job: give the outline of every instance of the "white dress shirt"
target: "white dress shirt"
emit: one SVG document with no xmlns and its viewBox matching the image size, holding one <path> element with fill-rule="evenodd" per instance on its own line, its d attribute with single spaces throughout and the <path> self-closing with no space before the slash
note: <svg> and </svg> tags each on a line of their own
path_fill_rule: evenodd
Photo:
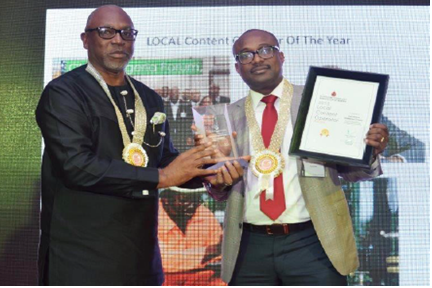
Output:
<svg viewBox="0 0 432 288">
<path fill-rule="evenodd" d="M 172 109 L 173 117 L 174 121 L 176 121 L 177 116 L 177 112 L 179 108 L 180 104 L 180 100 L 179 100 L 175 103 L 174 104 L 171 100 L 170 103 Z"/>
<path fill-rule="evenodd" d="M 286 206 L 286 210 L 274 221 L 272 220 L 260 210 L 260 201 L 258 185 L 258 178 L 253 174 L 252 169 L 248 169 L 246 177 L 245 210 L 244 222 L 259 225 L 268 225 L 280 223 L 295 223 L 304 222 L 310 220 L 310 216 L 306 208 L 304 199 L 303 198 L 299 181 L 299 176 L 297 172 L 297 167 L 296 158 L 288 156 L 289 148 L 293 132 L 292 122 L 290 117 L 286 129 L 281 149 L 281 154 L 285 160 L 285 166 L 283 170 L 283 180 Z M 266 106 L 261 100 L 265 95 L 259 93 L 251 90 L 252 102 L 252 106 L 255 112 L 255 116 L 259 126 L 261 127 L 263 113 Z M 280 104 L 280 100 L 283 90 L 283 80 L 274 90 L 271 94 L 279 97 L 274 104 L 279 116 L 281 112 L 279 110 Z M 251 155 L 255 153 L 252 146 L 251 134 L 249 132 L 249 139 Z M 290 111 L 282 111 L 282 113 L 287 113 Z"/>
</svg>

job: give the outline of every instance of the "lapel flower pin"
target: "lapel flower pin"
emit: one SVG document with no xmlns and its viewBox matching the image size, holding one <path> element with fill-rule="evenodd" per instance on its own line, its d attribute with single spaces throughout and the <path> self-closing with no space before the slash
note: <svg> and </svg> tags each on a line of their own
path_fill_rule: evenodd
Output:
<svg viewBox="0 0 432 288">
<path fill-rule="evenodd" d="M 156 112 L 151 119 L 150 122 L 153 126 L 153 132 L 155 132 L 155 125 L 162 124 L 166 121 L 166 114 L 161 112 Z"/>
<path fill-rule="evenodd" d="M 164 123 L 166 120 L 166 114 L 161 112 L 156 112 L 153 116 L 150 121 L 151 124 L 156 125 Z"/>
</svg>

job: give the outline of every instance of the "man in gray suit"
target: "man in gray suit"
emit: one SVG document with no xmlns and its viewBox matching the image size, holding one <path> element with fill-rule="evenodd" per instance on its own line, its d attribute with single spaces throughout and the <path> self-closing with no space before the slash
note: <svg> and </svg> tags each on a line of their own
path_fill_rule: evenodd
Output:
<svg viewBox="0 0 432 288">
<path fill-rule="evenodd" d="M 227 200 L 224 228 L 222 271 L 222 279 L 232 285 L 347 285 L 346 275 L 358 268 L 358 259 L 349 210 L 339 178 L 349 181 L 356 181 L 374 178 L 382 173 L 377 155 L 383 152 L 388 142 L 388 128 L 382 124 L 372 124 L 364 142 L 374 148 L 374 161 L 369 169 L 327 164 L 315 166 L 316 170 L 312 171 L 309 164 L 287 155 L 303 88 L 289 83 L 281 74 L 285 55 L 280 51 L 276 37 L 267 31 L 257 30 L 248 30 L 234 43 L 233 52 L 236 59 L 236 70 L 251 90 L 248 96 L 230 105 L 229 109 L 233 130 L 237 132 L 237 140 L 240 155 L 253 155 L 249 167 L 243 172 L 235 161 L 234 166 L 227 162 L 225 173 L 219 175 L 219 179 L 212 179 L 208 189 L 211 195 L 217 200 Z M 274 178 L 266 179 L 265 172 L 274 171 Z"/>
</svg>

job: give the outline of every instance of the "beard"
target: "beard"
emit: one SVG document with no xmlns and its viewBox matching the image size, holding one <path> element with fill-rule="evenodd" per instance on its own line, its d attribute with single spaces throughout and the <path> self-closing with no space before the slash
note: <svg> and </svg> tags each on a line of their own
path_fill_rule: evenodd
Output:
<svg viewBox="0 0 432 288">
<path fill-rule="evenodd" d="M 104 58 L 103 61 L 104 66 L 109 70 L 113 72 L 123 72 L 130 60 L 130 58 L 128 58 L 122 61 L 114 61 L 110 59 L 106 58 Z"/>
<path fill-rule="evenodd" d="M 103 64 L 107 70 L 111 71 L 116 73 L 124 71 L 131 58 L 133 51 L 126 51 L 126 49 L 114 49 L 104 54 L 104 55 L 102 59 L 103 63 Z M 116 53 L 121 53 L 122 57 L 118 57 L 120 56 Z"/>
</svg>

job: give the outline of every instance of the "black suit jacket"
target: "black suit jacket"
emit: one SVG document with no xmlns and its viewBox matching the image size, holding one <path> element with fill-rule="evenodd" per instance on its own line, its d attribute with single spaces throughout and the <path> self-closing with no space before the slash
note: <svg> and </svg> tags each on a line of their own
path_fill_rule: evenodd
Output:
<svg viewBox="0 0 432 288">
<path fill-rule="evenodd" d="M 171 139 L 177 149 L 182 152 L 188 149 L 192 148 L 192 145 L 188 145 L 186 141 L 187 138 L 193 139 L 193 135 L 191 127 L 193 120 L 192 106 L 190 102 L 179 100 L 179 106 L 177 111 L 175 121 L 174 116 L 170 101 L 165 102 L 165 109 L 168 121 L 170 124 Z"/>
<path fill-rule="evenodd" d="M 144 141 L 155 145 L 160 139 L 157 131 L 164 131 L 166 136 L 161 146 L 154 148 L 143 145 L 149 157 L 148 168 L 135 167 L 126 163 L 122 160 L 123 143 L 113 106 L 96 80 L 82 66 L 50 82 L 44 90 L 36 111 L 36 118 L 43 135 L 46 147 L 43 157 L 42 174 L 42 196 L 41 237 L 39 259 L 40 283 L 54 285 L 156 285 L 164 282 L 157 237 L 158 196 L 156 187 L 158 183 L 158 168 L 168 165 L 178 154 L 171 143 L 168 122 L 156 126 L 157 132 L 153 134 L 153 128 L 149 121 L 155 112 L 164 110 L 162 99 L 152 90 L 136 80 L 132 80 L 140 95 L 147 111 L 148 125 Z"/>
<path fill-rule="evenodd" d="M 219 96 L 219 99 L 216 99 L 213 104 L 221 104 L 225 103 L 229 104 L 230 102 L 230 98 L 225 96 Z"/>
<path fill-rule="evenodd" d="M 383 151 L 382 155 L 386 157 L 390 157 L 396 154 L 403 156 L 408 163 L 424 163 L 426 158 L 425 153 L 425 144 L 421 141 L 409 134 L 405 131 L 401 129 L 390 121 L 384 114 L 380 122 L 384 124 L 388 127 L 389 133 L 389 141 L 386 149 Z"/>
</svg>

